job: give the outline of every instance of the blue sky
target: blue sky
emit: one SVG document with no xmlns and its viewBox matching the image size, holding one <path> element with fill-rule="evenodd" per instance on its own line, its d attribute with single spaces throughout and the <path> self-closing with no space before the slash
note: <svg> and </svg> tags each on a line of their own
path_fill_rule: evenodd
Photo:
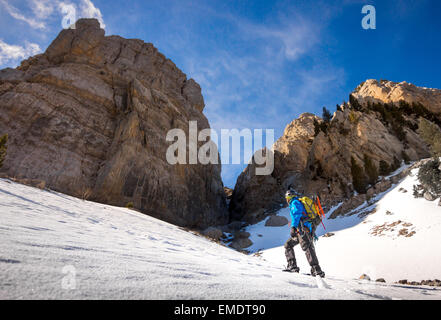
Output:
<svg viewBox="0 0 441 320">
<path fill-rule="evenodd" d="M 361 82 L 370 78 L 410 82 L 420 86 L 441 88 L 441 0 L 325 1 L 285 1 L 203 0 L 199 1 L 173 0 L 124 1 L 120 0 L 0 0 L 0 67 L 14 67 L 25 57 L 44 51 L 62 28 L 62 10 L 73 6 L 76 10 L 76 17 L 97 17 L 105 27 L 107 35 L 116 34 L 129 38 L 138 38 L 152 43 L 190 77 L 201 85 L 206 104 L 204 112 L 214 130 L 251 128 L 274 129 L 276 139 L 282 134 L 286 125 L 305 111 L 320 114 L 323 106 L 334 112 L 336 104 L 348 99 L 349 93 Z M 376 7 L 376 30 L 364 30 L 361 26 L 362 8 L 366 3 Z M 223 165 L 222 175 L 225 185 L 233 187 L 238 175 L 246 165 Z"/>
</svg>

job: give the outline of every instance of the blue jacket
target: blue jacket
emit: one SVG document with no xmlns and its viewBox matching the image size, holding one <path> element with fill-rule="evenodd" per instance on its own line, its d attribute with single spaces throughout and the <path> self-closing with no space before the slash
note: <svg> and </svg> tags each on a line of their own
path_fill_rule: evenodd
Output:
<svg viewBox="0 0 441 320">
<path fill-rule="evenodd" d="M 296 197 L 291 200 L 289 204 L 290 209 L 291 221 L 291 227 L 298 228 L 301 220 L 303 224 L 303 225 L 309 228 L 309 229 L 312 233 L 312 226 L 310 222 L 305 219 L 307 219 L 306 214 L 306 210 L 304 206 L 301 202 L 298 197 Z"/>
</svg>

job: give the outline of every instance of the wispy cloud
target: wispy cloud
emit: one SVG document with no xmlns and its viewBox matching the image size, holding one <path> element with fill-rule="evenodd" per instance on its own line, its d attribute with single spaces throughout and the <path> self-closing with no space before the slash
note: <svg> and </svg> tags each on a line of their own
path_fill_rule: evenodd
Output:
<svg viewBox="0 0 441 320">
<path fill-rule="evenodd" d="M 43 20 L 49 17 L 54 11 L 54 4 L 52 0 L 32 0 L 30 3 L 31 8 L 33 13 L 38 20 Z"/>
<path fill-rule="evenodd" d="M 291 60 L 296 60 L 309 51 L 319 40 L 320 25 L 300 15 L 294 13 L 294 16 L 286 17 L 282 15 L 276 25 L 268 25 L 252 23 L 246 21 L 242 19 L 235 19 L 238 26 L 243 32 L 243 36 L 254 38 L 259 38 L 268 41 L 268 46 L 278 47 L 284 58 Z"/>
<path fill-rule="evenodd" d="M 314 54 L 315 47 L 320 41 L 320 24 L 299 15 L 292 19 L 288 19 L 281 15 L 279 19 L 270 25 L 258 24 L 237 16 L 225 15 L 225 20 L 237 30 L 234 36 L 238 37 L 247 54 L 242 54 L 241 50 L 228 50 L 222 45 L 213 44 L 209 55 L 202 55 L 195 49 L 190 49 L 185 67 L 188 73 L 201 84 L 207 107 L 205 112 L 214 128 L 242 128 L 273 127 L 282 128 L 304 109 L 312 106 L 320 92 L 332 87 L 332 82 L 340 82 L 345 71 L 317 61 L 317 65 L 312 67 L 304 64 L 302 60 L 304 56 L 310 59 Z"/>
<path fill-rule="evenodd" d="M 0 0 L 0 2 L 8 13 L 14 18 L 18 20 L 22 21 L 26 23 L 33 28 L 38 29 L 45 29 L 46 27 L 45 23 L 42 21 L 33 17 L 28 17 L 26 16 L 16 8 L 8 3 L 8 2 L 4 0 Z"/>
<path fill-rule="evenodd" d="M 40 53 L 42 51 L 38 44 L 26 42 L 24 46 L 14 45 L 8 44 L 4 42 L 4 41 L 0 39 L 0 65 L 8 63 L 16 63 L 21 60 L 33 55 Z"/>
<path fill-rule="evenodd" d="M 58 0 L 27 0 L 27 8 L 29 9 L 30 13 L 26 15 L 21 11 L 7 2 L 6 0 L 0 0 L 0 4 L 5 8 L 9 15 L 18 20 L 27 23 L 32 29 L 48 29 L 47 23 L 50 18 L 54 18 L 57 15 L 61 22 L 63 17 L 68 13 L 73 20 L 81 18 L 96 18 L 100 23 L 102 28 L 106 27 L 102 14 L 99 8 L 97 8 L 91 0 L 64 1 Z"/>
<path fill-rule="evenodd" d="M 68 20 L 70 25 L 80 18 L 96 18 L 100 23 L 102 28 L 106 28 L 101 10 L 95 6 L 91 0 L 25 0 L 17 2 L 12 5 L 10 1 L 4 0 L 0 0 L 0 8 L 7 14 L 16 20 L 11 30 L 16 30 L 21 38 L 14 37 L 11 32 L 1 35 L 0 50 L 0 67 L 15 67 L 20 61 L 38 53 L 42 52 L 41 47 L 45 48 L 53 37 L 62 27 L 66 27 L 65 21 Z"/>
</svg>

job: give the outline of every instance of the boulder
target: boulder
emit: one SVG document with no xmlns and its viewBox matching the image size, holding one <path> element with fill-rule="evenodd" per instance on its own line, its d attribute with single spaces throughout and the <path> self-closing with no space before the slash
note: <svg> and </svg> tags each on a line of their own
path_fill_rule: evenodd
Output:
<svg viewBox="0 0 441 320">
<path fill-rule="evenodd" d="M 237 250 L 242 250 L 249 247 L 253 244 L 251 240 L 247 238 L 235 238 L 229 246 Z"/>
<path fill-rule="evenodd" d="M 391 180 L 386 179 L 382 180 L 376 184 L 375 185 L 375 190 L 378 192 L 383 192 L 387 190 L 392 186 L 392 182 L 390 181 Z"/>
<path fill-rule="evenodd" d="M 334 211 L 330 217 L 333 218 L 344 213 L 346 213 L 358 207 L 364 203 L 367 199 L 367 196 L 364 194 L 359 194 L 357 195 L 352 197 L 344 202 L 339 208 Z"/>
<path fill-rule="evenodd" d="M 288 219 L 282 216 L 272 215 L 266 220 L 265 225 L 265 226 L 270 227 L 279 227 L 284 226 L 288 224 Z"/>
<path fill-rule="evenodd" d="M 239 221 L 234 221 L 225 226 L 226 229 L 225 232 L 233 233 L 241 229 L 243 225 L 243 223 Z"/>
<path fill-rule="evenodd" d="M 369 188 L 366 192 L 366 198 L 369 199 L 373 197 L 375 193 L 375 189 L 371 187 L 372 188 Z"/>
<path fill-rule="evenodd" d="M 426 191 L 424 194 L 424 199 L 426 199 L 428 201 L 434 201 L 436 199 L 430 192 Z"/>
<path fill-rule="evenodd" d="M 234 189 L 229 188 L 224 186 L 224 190 L 225 194 L 227 200 L 230 200 L 232 196 L 233 190 Z"/>
<path fill-rule="evenodd" d="M 246 238 L 250 237 L 250 233 L 245 231 L 238 231 L 234 233 L 234 235 L 235 239 Z"/>
<path fill-rule="evenodd" d="M 221 229 L 213 227 L 210 227 L 206 229 L 201 233 L 204 235 L 210 238 L 215 240 L 219 240 L 223 235 L 223 231 Z"/>
</svg>

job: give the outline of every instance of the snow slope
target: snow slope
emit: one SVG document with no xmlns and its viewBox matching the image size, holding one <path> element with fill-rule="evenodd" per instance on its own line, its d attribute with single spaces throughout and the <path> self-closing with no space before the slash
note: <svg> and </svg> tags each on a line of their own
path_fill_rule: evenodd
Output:
<svg viewBox="0 0 441 320">
<path fill-rule="evenodd" d="M 255 256 L 245 255 L 175 226 L 131 210 L 85 201 L 54 192 L 45 191 L 0 179 L 0 299 L 201 299 L 441 299 L 441 290 L 428 287 L 411 287 L 370 283 L 329 278 L 324 281 L 303 275 L 283 273 L 278 265 Z"/>
<path fill-rule="evenodd" d="M 363 274 L 369 275 L 374 280 L 382 277 L 388 282 L 394 282 L 404 279 L 411 281 L 418 281 L 430 279 L 441 279 L 441 209 L 438 205 L 438 199 L 430 202 L 422 198 L 417 199 L 413 197 L 413 185 L 418 183 L 416 175 L 418 169 L 414 169 L 411 174 L 389 190 L 377 196 L 368 203 L 366 202 L 345 216 L 334 219 L 325 219 L 326 232 L 321 225 L 317 230 L 319 239 L 316 243 L 316 250 L 322 268 L 328 276 L 349 279 L 359 278 Z M 247 249 L 253 251 L 262 250 L 262 257 L 267 260 L 279 265 L 286 264 L 283 245 L 289 235 L 289 227 L 265 227 L 264 222 L 248 227 L 247 231 L 251 233 L 250 238 L 253 242 L 253 246 Z M 299 246 L 295 249 L 299 267 L 308 273 L 309 268 L 304 254 Z M 278 215 L 286 216 L 290 222 L 289 209 L 285 208 L 279 211 Z M 330 237 L 322 237 L 327 231 L 335 234 Z M 338 206 L 326 213 L 328 218 Z M 408 235 L 415 231 L 413 235 L 406 237 L 406 231 Z"/>
</svg>

